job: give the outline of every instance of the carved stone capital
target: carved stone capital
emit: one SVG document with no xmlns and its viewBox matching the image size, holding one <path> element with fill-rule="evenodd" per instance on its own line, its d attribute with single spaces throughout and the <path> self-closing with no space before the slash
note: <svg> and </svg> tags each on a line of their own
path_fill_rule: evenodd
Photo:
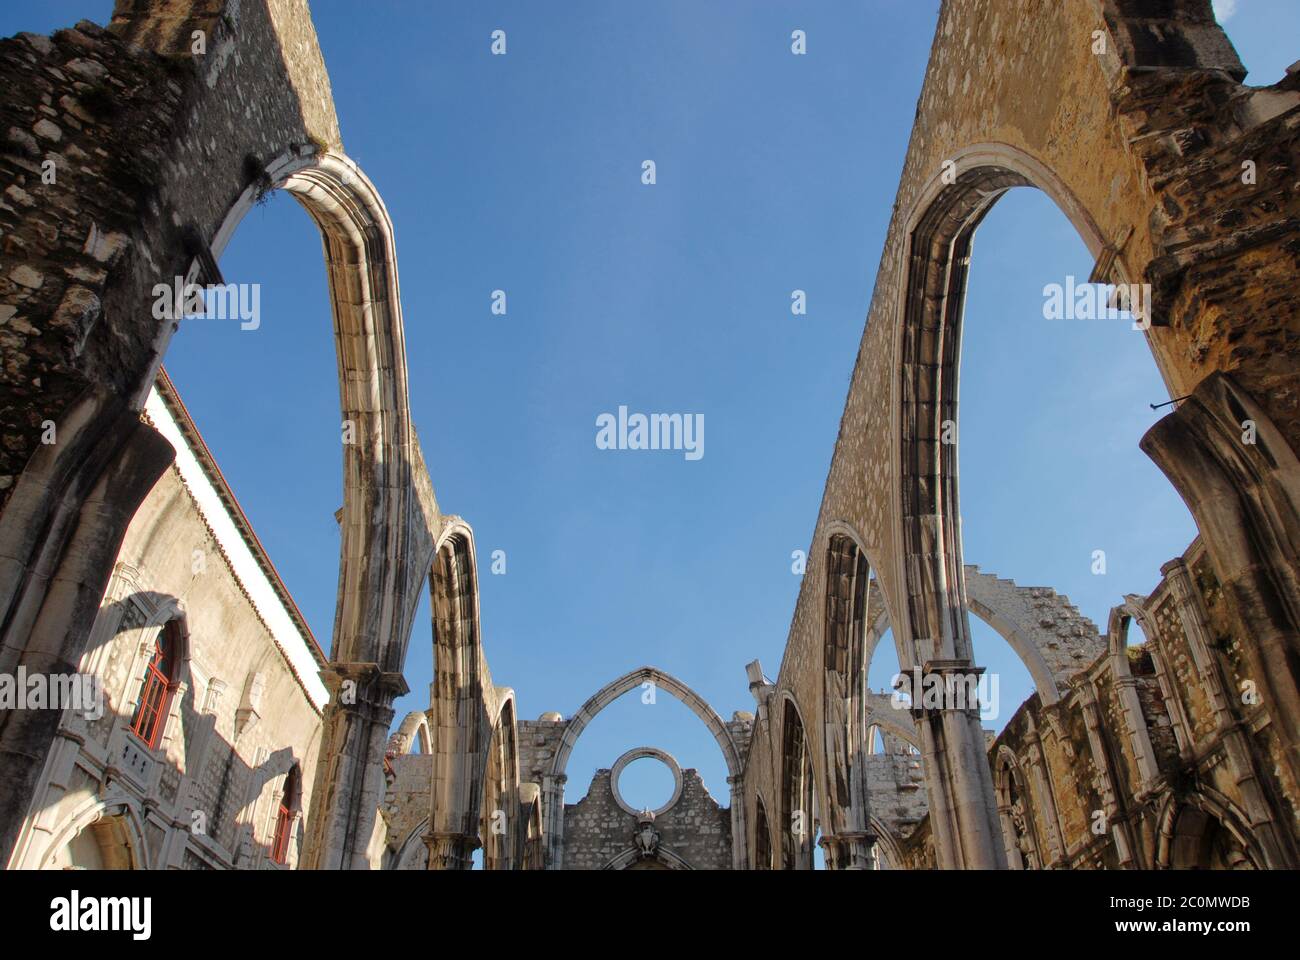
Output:
<svg viewBox="0 0 1300 960">
<path fill-rule="evenodd" d="M 472 866 L 472 853 L 481 846 L 479 836 L 456 832 L 429 832 L 423 838 L 429 851 L 428 870 L 469 870 Z"/>
</svg>

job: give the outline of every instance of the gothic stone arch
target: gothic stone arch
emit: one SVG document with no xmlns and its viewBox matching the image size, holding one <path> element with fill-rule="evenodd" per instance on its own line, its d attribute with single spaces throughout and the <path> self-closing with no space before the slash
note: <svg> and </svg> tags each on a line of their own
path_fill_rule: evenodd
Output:
<svg viewBox="0 0 1300 960">
<path fill-rule="evenodd" d="M 871 845 L 869 797 L 865 779 L 868 744 L 866 736 L 866 660 L 863 641 L 869 621 L 870 564 L 859 540 L 850 532 L 834 532 L 827 544 L 827 569 L 822 710 L 826 779 L 823 786 L 825 817 L 822 840 L 828 869 L 868 869 L 871 863 Z"/>
<path fill-rule="evenodd" d="M 21 361 L 0 375 L 7 404 L 0 416 L 27 444 L 1 453 L 0 474 L 12 479 L 0 493 L 0 671 L 74 672 L 128 521 L 173 456 L 170 445 L 138 416 L 176 324 L 154 319 L 155 284 L 220 282 L 215 262 L 243 213 L 269 189 L 283 188 L 301 202 L 321 229 L 333 304 L 342 418 L 353 423 L 355 442 L 344 448 L 345 497 L 336 630 L 327 681 L 332 687 L 303 863 L 314 867 L 361 867 L 379 793 L 377 771 L 395 697 L 406 689 L 400 675 L 415 605 L 439 516 L 409 417 L 405 351 L 392 224 L 374 187 L 344 155 L 328 82 L 305 0 L 151 0 L 118 6 L 108 31 L 84 22 L 65 34 L 7 41 L 0 50 L 0 70 L 14 99 L 58 101 L 64 92 L 57 71 L 73 59 L 93 61 L 120 84 L 115 115 L 64 129 L 62 144 L 78 147 L 87 159 L 60 169 L 55 185 L 26 178 L 38 210 L 63 210 L 58 238 L 41 240 L 34 218 L 21 211 L 0 211 L 6 235 L 28 238 L 26 263 L 46 279 L 15 304 L 34 329 L 55 332 L 41 351 L 18 350 Z M 13 711 L 0 721 L 0 755 L 9 774 L 0 786 L 0 848 L 11 848 L 57 718 Z M 37 424 L 54 421 L 58 442 L 42 446 Z M 208 54 L 194 56 L 189 37 L 203 30 Z"/>
<path fill-rule="evenodd" d="M 781 699 L 781 739 L 779 795 L 780 809 L 777 827 L 780 836 L 779 853 L 779 868 L 785 870 L 813 869 L 813 839 L 816 834 L 817 824 L 814 766 L 802 714 L 793 697 L 786 693 Z"/>
<path fill-rule="evenodd" d="M 1240 84 L 1245 72 L 1205 0 L 1083 0 L 1073 3 L 976 0 L 942 5 L 932 51 L 813 541 L 822 544 L 831 519 L 860 529 L 873 557 L 903 665 L 962 671 L 972 667 L 959 529 L 955 444 L 942 443 L 945 421 L 956 423 L 958 345 L 962 303 L 974 229 L 1002 193 L 1017 185 L 1044 190 L 1075 226 L 1096 259 L 1095 280 L 1154 284 L 1147 341 L 1172 397 L 1184 397 L 1228 368 L 1243 400 L 1252 402 L 1289 454 L 1300 444 L 1300 427 L 1286 398 L 1296 382 L 1295 345 L 1280 332 L 1292 328 L 1300 287 L 1285 247 L 1300 199 L 1285 192 L 1299 165 L 1288 133 L 1300 96 L 1284 84 L 1256 96 Z M 982 732 L 970 712 L 934 711 L 919 718 L 936 855 L 942 867 L 1004 867 L 1005 856 Z M 1168 436 L 1169 457 L 1154 456 L 1185 493 L 1222 579 L 1239 582 L 1242 601 L 1294 595 L 1287 557 L 1295 510 L 1262 461 L 1252 468 L 1256 486 L 1273 490 L 1263 511 L 1239 462 L 1218 472 L 1266 537 L 1247 536 L 1236 553 L 1210 516 L 1229 498 L 1201 499 L 1193 473 L 1205 456 L 1158 425 L 1151 440 Z M 813 704 L 820 679 L 811 667 L 823 633 L 817 577 L 805 575 L 778 684 Z M 1289 599 L 1286 605 L 1258 603 L 1260 660 L 1288 690 L 1275 701 L 1294 743 L 1296 637 Z M 1241 137 L 1247 133 L 1283 174 L 1268 187 L 1256 190 L 1240 178 Z M 1240 295 L 1261 263 L 1280 293 L 1265 304 Z M 1195 438 L 1211 429 L 1188 403 L 1165 420 Z M 1248 223 L 1223 221 L 1216 212 L 1237 205 L 1263 211 Z M 1218 188 L 1207 193 L 1189 182 L 1211 169 Z M 1260 556 L 1260 542 L 1286 547 Z"/>
<path fill-rule="evenodd" d="M 962 568 L 967 608 L 1002 637 L 1016 654 L 1029 673 L 1042 703 L 1049 705 L 1057 702 L 1070 679 L 1104 652 L 1105 642 L 1095 624 L 1051 588 L 1020 586 L 1013 581 L 982 572 L 977 565 L 968 565 Z M 869 665 L 879 641 L 891 626 L 887 611 L 878 608 L 872 615 L 865 656 Z"/>
<path fill-rule="evenodd" d="M 728 782 L 731 788 L 730 808 L 732 821 L 733 865 L 739 868 L 743 865 L 745 842 L 743 804 L 739 792 L 741 769 L 739 753 L 727 727 L 706 701 L 680 680 L 654 667 L 643 666 L 612 681 L 591 697 L 568 721 L 543 784 L 549 869 L 558 869 L 562 866 L 565 770 L 574 745 L 592 719 L 611 703 L 626 693 L 646 683 L 671 694 L 696 714 L 718 742 L 728 769 Z"/>
<path fill-rule="evenodd" d="M 132 801 L 110 797 L 106 799 L 91 798 L 53 835 L 40 860 L 40 869 L 87 869 L 130 870 L 151 869 L 151 859 L 145 836 L 143 816 Z"/>
<path fill-rule="evenodd" d="M 502 690 L 501 704 L 494 723 L 486 760 L 482 811 L 480 819 L 480 835 L 484 851 L 483 866 L 485 870 L 509 870 L 518 867 L 520 819 L 519 766 L 513 690 Z"/>
<path fill-rule="evenodd" d="M 433 758 L 429 835 L 429 869 L 470 869 L 472 851 L 480 845 L 479 829 L 487 752 L 491 741 L 493 719 L 486 703 L 479 624 L 479 604 L 474 543 L 469 527 L 460 522 L 450 522 L 439 541 L 430 578 L 433 623 L 434 681 L 431 690 L 430 724 Z"/>
</svg>

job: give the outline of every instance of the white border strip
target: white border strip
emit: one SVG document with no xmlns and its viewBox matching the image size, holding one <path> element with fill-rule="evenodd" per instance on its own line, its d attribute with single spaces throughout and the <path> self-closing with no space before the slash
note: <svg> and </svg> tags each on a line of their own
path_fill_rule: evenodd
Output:
<svg viewBox="0 0 1300 960">
<path fill-rule="evenodd" d="M 300 632 L 284 604 L 274 584 L 270 581 L 232 519 L 217 492 L 156 388 L 151 388 L 144 408 L 154 426 L 172 445 L 176 452 L 176 465 L 200 512 L 212 530 L 254 606 L 270 629 L 274 640 L 296 673 L 307 694 L 318 709 L 322 709 L 329 699 L 328 690 L 320 678 L 318 665 L 307 640 Z"/>
</svg>

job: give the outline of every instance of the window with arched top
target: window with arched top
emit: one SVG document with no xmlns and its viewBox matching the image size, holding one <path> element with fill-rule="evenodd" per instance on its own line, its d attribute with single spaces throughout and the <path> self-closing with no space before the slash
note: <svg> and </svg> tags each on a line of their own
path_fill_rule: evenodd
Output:
<svg viewBox="0 0 1300 960">
<path fill-rule="evenodd" d="M 295 763 L 286 778 L 284 789 L 280 800 L 272 844 L 271 857 L 274 862 L 281 864 L 287 864 L 293 825 L 297 814 L 301 794 L 299 769 Z"/>
<path fill-rule="evenodd" d="M 180 633 L 180 621 L 172 620 L 157 634 L 154 650 L 145 671 L 145 675 L 130 726 L 130 731 L 152 749 L 160 742 L 179 677 Z"/>
<path fill-rule="evenodd" d="M 755 855 L 754 870 L 772 870 L 772 848 L 770 828 L 765 806 L 761 797 L 756 797 L 755 844 Z"/>
</svg>

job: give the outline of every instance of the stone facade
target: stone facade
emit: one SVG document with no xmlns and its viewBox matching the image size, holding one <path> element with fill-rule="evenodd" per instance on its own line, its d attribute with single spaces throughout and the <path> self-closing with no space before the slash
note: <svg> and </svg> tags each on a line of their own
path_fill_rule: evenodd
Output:
<svg viewBox="0 0 1300 960">
<path fill-rule="evenodd" d="M 301 783 L 310 780 L 316 766 L 326 691 L 318 675 L 326 660 L 250 528 L 165 374 L 145 407 L 153 426 L 176 445 L 177 460 L 154 486 L 130 524 L 79 670 L 103 691 L 103 711 L 65 709 L 10 867 L 95 867 L 120 861 L 141 868 L 282 868 L 296 865 L 310 795 L 293 804 L 282 866 L 271 856 L 279 811 L 291 770 Z M 130 728 L 157 637 L 175 622 L 181 641 L 162 727 L 153 746 Z"/>
<path fill-rule="evenodd" d="M 0 675 L 97 676 L 112 708 L 98 721 L 33 709 L 0 711 L 0 847 L 12 865 L 256 867 L 282 858 L 305 868 L 486 868 L 813 867 L 818 843 L 828 867 L 1294 867 L 1300 864 L 1300 327 L 1300 72 L 1264 89 L 1242 85 L 1245 71 L 1205 0 L 951 0 L 944 2 L 783 659 L 774 680 L 755 661 L 746 668 L 756 711 L 725 721 L 681 680 L 646 666 L 608 683 L 571 716 L 517 722 L 513 690 L 495 685 L 483 650 L 473 530 L 439 508 L 412 421 L 393 225 L 377 189 L 345 154 L 306 0 L 118 0 L 112 23 L 1 41 L 0 220 Z M 1048 587 L 1022 587 L 967 566 L 962 554 L 955 432 L 962 301 L 975 228 L 1005 190 L 1041 188 L 1074 224 L 1095 259 L 1094 281 L 1149 286 L 1145 337 L 1175 404 L 1140 444 L 1189 505 L 1200 535 L 1149 598 L 1120 597 L 1104 634 Z M 152 312 L 158 282 L 220 283 L 217 261 L 242 217 L 271 188 L 293 194 L 321 229 L 334 312 L 342 418 L 356 429 L 345 451 L 337 625 L 327 659 L 315 647 L 159 369 L 176 323 Z M 679 698 L 713 735 L 729 770 L 725 807 L 686 770 L 679 799 L 651 821 L 620 805 L 609 772 L 576 803 L 566 802 L 567 761 L 586 724 L 613 699 L 643 685 Z M 904 712 L 866 689 L 866 664 L 888 626 L 904 670 L 951 687 L 976 678 L 968 615 L 986 619 L 1024 660 L 1037 692 L 994 739 L 970 704 L 912 702 Z M 428 707 L 392 727 L 417 606 L 426 582 L 432 595 L 435 672 Z M 140 747 L 133 701 L 162 642 L 183 651 L 159 738 Z M 1131 651 L 1124 639 L 1129 619 L 1141 621 L 1148 644 Z M 283 803 L 295 829 L 286 851 L 277 811 Z"/>
<path fill-rule="evenodd" d="M 1012 186 L 1036 186 L 1057 202 L 1096 258 L 1094 281 L 1152 284 L 1146 341 L 1177 405 L 1141 442 L 1186 501 L 1201 533 L 1204 571 L 1213 571 L 1218 629 L 1238 639 L 1234 669 L 1260 692 L 1260 710 L 1231 722 L 1252 725 L 1236 770 L 1279 768 L 1247 822 L 1260 849 L 1268 832 L 1285 835 L 1261 865 L 1295 866 L 1300 835 L 1290 810 L 1300 761 L 1300 556 L 1295 535 L 1300 485 L 1295 412 L 1297 265 L 1300 92 L 1295 73 L 1270 88 L 1251 88 L 1207 1 L 1036 3 L 973 0 L 943 3 L 922 94 L 785 653 L 775 682 L 750 675 L 759 710 L 743 779 L 747 824 L 767 823 L 769 836 L 748 835 L 748 851 L 770 851 L 782 867 L 811 866 L 809 831 L 792 841 L 788 827 L 815 813 L 833 866 L 863 864 L 874 814 L 869 793 L 859 788 L 866 759 L 857 719 L 839 708 L 843 663 L 864 664 L 878 635 L 868 625 L 887 615 L 903 669 L 941 680 L 975 675 L 967 616 L 980 612 L 988 582 L 964 567 L 959 530 L 956 381 L 962 300 L 972 234 L 991 205 Z M 978 716 L 968 709 L 918 709 L 908 719 L 925 774 L 928 837 L 911 865 L 1007 867 L 1004 822 L 1023 818 L 1026 794 L 1001 801 Z M 1013 616 L 990 619 L 1027 663 L 1042 704 L 1095 696 L 1097 703 L 1072 715 L 1069 735 L 1075 757 L 1102 756 L 1101 734 L 1155 695 L 1140 682 L 1121 681 L 1124 715 L 1095 686 L 1103 639 L 1045 594 L 1011 596 Z M 1146 781 L 1076 774 L 1098 787 L 1085 805 L 1112 820 L 1134 804 L 1119 794 Z M 1070 810 L 1063 845 L 1079 841 L 1080 810 Z M 1066 789 L 1063 780 L 1035 797 Z"/>
<path fill-rule="evenodd" d="M 1297 787 L 1283 762 L 1284 736 L 1266 708 L 1242 654 L 1241 626 L 1227 613 L 1225 598 L 1200 541 L 1164 567 L 1165 577 L 1149 597 L 1130 596 L 1114 611 L 1108 634 L 1108 652 L 1075 677 L 1066 696 L 1046 707 L 1035 694 L 1021 707 L 989 749 L 1009 865 L 1018 868 L 1262 868 L 1286 864 L 1299 816 Z M 926 823 L 901 844 L 913 866 L 933 862 Z M 1140 623 L 1148 640 L 1138 647 L 1126 644 L 1130 622 Z"/>
</svg>

